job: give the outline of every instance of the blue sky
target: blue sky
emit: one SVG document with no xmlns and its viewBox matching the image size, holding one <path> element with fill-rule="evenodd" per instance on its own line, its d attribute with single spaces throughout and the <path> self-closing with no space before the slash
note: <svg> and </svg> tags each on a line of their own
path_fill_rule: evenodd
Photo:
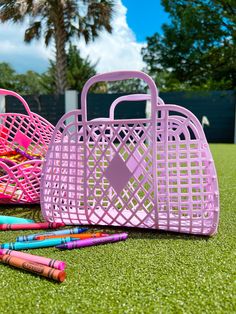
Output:
<svg viewBox="0 0 236 314">
<path fill-rule="evenodd" d="M 127 8 L 127 21 L 129 26 L 134 32 L 138 41 L 141 42 L 145 41 L 147 36 L 151 36 L 156 32 L 162 33 L 161 24 L 168 22 L 168 14 L 165 12 L 160 0 L 122 0 L 122 2 Z M 143 5 L 145 2 L 145 6 Z"/>
<path fill-rule="evenodd" d="M 116 70 L 142 70 L 145 66 L 140 52 L 146 41 L 146 37 L 152 35 L 156 32 L 162 32 L 161 27 L 163 23 L 168 22 L 168 17 L 160 3 L 162 0 L 115 0 L 115 14 L 112 22 L 113 30 L 112 34 L 103 31 L 97 39 L 88 45 L 82 40 L 75 39 L 73 42 L 80 50 L 82 57 L 88 57 L 93 63 L 97 63 L 97 71 L 98 73 Z M 17 72 L 23 73 L 30 69 L 41 73 L 47 70 L 49 59 L 54 59 L 55 50 L 53 46 L 46 48 L 43 40 L 37 41 L 27 44 L 23 43 L 24 33 L 27 25 L 17 25 L 10 23 L 0 24 L 0 62 L 9 62 Z"/>
</svg>

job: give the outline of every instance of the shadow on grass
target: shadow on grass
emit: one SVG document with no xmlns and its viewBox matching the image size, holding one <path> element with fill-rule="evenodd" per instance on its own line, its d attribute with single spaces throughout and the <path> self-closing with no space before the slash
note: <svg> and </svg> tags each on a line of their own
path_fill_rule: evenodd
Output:
<svg viewBox="0 0 236 314">
<path fill-rule="evenodd" d="M 99 232 L 102 228 L 102 232 L 106 233 L 126 232 L 129 234 L 129 238 L 132 239 L 160 239 L 165 240 L 176 239 L 195 241 L 207 241 L 212 238 L 208 236 L 196 235 L 187 234 L 174 232 L 170 232 L 159 230 L 140 228 L 129 227 L 107 226 L 89 225 L 85 225 L 86 227 L 95 229 L 95 230 Z"/>
<path fill-rule="evenodd" d="M 129 233 L 129 239 L 157 239 L 168 240 L 172 239 L 176 240 L 178 239 L 190 241 L 207 241 L 212 238 L 208 236 L 195 235 L 172 232 L 168 232 L 160 230 L 149 229 L 141 228 L 125 227 L 111 226 L 87 225 L 83 225 L 84 227 L 88 227 L 90 231 L 94 232 L 115 233 L 125 232 Z M 23 218 L 32 219 L 38 222 L 44 221 L 41 212 L 39 204 L 33 205 L 14 205 L 1 205 L 0 210 L 0 215 L 4 215 L 15 216 Z M 72 228 L 74 226 L 67 226 Z"/>
<path fill-rule="evenodd" d="M 37 205 L 16 205 L 10 204 L 12 205 L 0 205 L 0 215 L 12 216 L 16 216 L 22 218 L 32 219 L 37 222 L 39 222 L 43 221 L 43 218 L 41 214 L 40 205 L 36 204 Z"/>
</svg>

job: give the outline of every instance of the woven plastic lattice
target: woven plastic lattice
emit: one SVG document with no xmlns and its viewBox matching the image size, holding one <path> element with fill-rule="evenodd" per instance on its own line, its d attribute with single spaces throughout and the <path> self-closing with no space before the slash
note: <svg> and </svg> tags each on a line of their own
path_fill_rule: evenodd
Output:
<svg viewBox="0 0 236 314">
<path fill-rule="evenodd" d="M 30 160 L 10 167 L 5 163 L 0 160 L 0 168 L 3 172 L 0 177 L 0 203 L 39 203 L 40 197 L 40 182 L 43 158 L 46 153 L 54 128 L 50 123 L 40 116 L 31 112 L 28 105 L 24 99 L 15 92 L 3 89 L 0 89 L 0 95 L 8 95 L 13 96 L 19 99 L 25 108 L 27 114 L 7 113 L 0 113 L 0 153 L 3 154 L 10 152 L 17 148 L 19 148 L 29 154 L 40 155 L 42 159 Z"/>
<path fill-rule="evenodd" d="M 41 194 L 41 203 L 44 217 L 50 221 L 63 222 L 67 224 L 87 224 L 124 226 L 159 229 L 187 233 L 210 235 L 217 231 L 219 211 L 219 198 L 217 178 L 213 160 L 202 128 L 196 117 L 186 109 L 175 105 L 166 105 L 158 98 L 155 84 L 147 75 L 141 72 L 128 72 L 124 71 L 98 75 L 90 79 L 86 84 L 82 93 L 82 109 L 71 112 L 62 117 L 55 129 L 43 169 L 43 174 Z M 111 105 L 109 118 L 102 118 L 87 122 L 86 101 L 87 93 L 92 84 L 99 81 L 108 80 L 127 79 L 132 77 L 143 79 L 148 83 L 152 95 L 132 95 L 119 98 Z M 145 100 L 151 100 L 152 113 L 150 119 L 131 120 L 114 120 L 114 111 L 117 104 L 122 101 Z M 56 140 L 61 133 L 61 141 Z"/>
</svg>

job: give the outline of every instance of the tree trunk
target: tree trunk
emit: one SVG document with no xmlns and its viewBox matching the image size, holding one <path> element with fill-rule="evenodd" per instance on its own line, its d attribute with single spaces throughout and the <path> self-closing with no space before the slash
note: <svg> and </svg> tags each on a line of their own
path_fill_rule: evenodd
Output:
<svg viewBox="0 0 236 314">
<path fill-rule="evenodd" d="M 55 72 L 56 86 L 56 93 L 59 94 L 63 94 L 65 91 L 67 87 L 67 59 L 65 47 L 66 45 L 66 33 L 64 21 L 63 11 L 63 7 L 61 8 L 58 7 L 58 9 L 55 15 L 54 25 L 55 29 L 55 34 L 56 56 L 56 68 Z"/>
</svg>

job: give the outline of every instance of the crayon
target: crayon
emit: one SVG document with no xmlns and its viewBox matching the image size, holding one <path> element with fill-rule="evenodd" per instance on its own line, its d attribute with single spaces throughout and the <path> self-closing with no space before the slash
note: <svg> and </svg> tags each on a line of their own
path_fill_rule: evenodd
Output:
<svg viewBox="0 0 236 314">
<path fill-rule="evenodd" d="M 70 234 L 74 234 L 81 233 L 88 230 L 88 228 L 83 228 L 75 227 L 77 228 L 69 229 L 59 230 L 46 233 L 34 234 L 22 236 L 17 237 L 16 240 L 18 242 L 29 241 L 36 240 L 36 237 L 39 236 L 43 235 L 44 236 L 49 235 L 53 235 Z"/>
<path fill-rule="evenodd" d="M 57 269 L 62 270 L 64 270 L 66 266 L 66 263 L 62 261 L 57 260 L 44 257 L 36 255 L 20 252 L 12 250 L 2 249 L 0 249 L 0 255 L 4 255 L 5 254 L 24 259 L 28 261 L 38 263 L 47 266 Z"/>
<path fill-rule="evenodd" d="M 1 224 L 0 226 L 0 230 L 4 231 L 11 230 L 27 230 L 44 229 L 52 229 L 62 227 L 66 225 L 63 223 L 53 223 L 43 222 L 41 223 L 37 223 L 19 224 Z"/>
<path fill-rule="evenodd" d="M 128 235 L 127 233 L 122 233 L 118 234 L 114 234 L 109 236 L 97 238 L 93 238 L 81 240 L 77 240 L 72 242 L 70 242 L 56 246 L 56 248 L 63 249 L 72 249 L 90 246 L 108 243 L 110 242 L 114 242 L 118 241 L 125 240 L 127 239 Z"/>
<path fill-rule="evenodd" d="M 0 255 L 0 262 L 31 272 L 57 281 L 62 282 L 64 281 L 66 277 L 66 273 L 62 270 L 60 270 L 43 265 L 33 262 L 28 261 L 21 258 L 6 254 L 4 255 Z"/>
<path fill-rule="evenodd" d="M 19 242 L 5 243 L 1 245 L 0 246 L 1 249 L 20 250 L 28 249 L 32 249 L 48 247 L 54 246 L 67 243 L 68 242 L 70 242 L 74 240 L 73 238 L 60 238 L 58 239 L 50 239 L 39 241 L 31 241 Z"/>
<path fill-rule="evenodd" d="M 34 223 L 34 220 L 30 219 L 21 218 L 12 216 L 6 216 L 0 215 L 0 224 L 19 224 L 30 223 Z"/>
<path fill-rule="evenodd" d="M 41 240 L 57 238 L 66 238 L 68 237 L 73 238 L 84 239 L 91 238 L 95 238 L 100 237 L 107 236 L 107 234 L 104 234 L 100 232 L 96 233 L 91 233 L 75 234 L 71 234 L 51 235 L 43 236 L 45 235 L 38 236 L 37 235 L 35 240 Z"/>
</svg>

